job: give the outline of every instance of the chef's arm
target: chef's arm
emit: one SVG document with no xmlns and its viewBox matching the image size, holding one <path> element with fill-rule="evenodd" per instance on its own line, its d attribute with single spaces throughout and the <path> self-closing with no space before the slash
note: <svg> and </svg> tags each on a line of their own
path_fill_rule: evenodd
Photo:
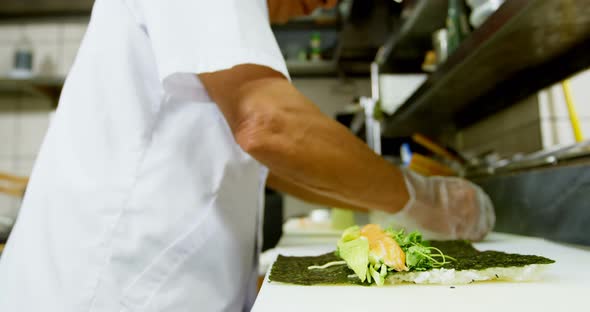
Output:
<svg viewBox="0 0 590 312">
<path fill-rule="evenodd" d="M 255 65 L 240 65 L 231 69 L 199 75 L 210 96 L 217 104 L 224 115 L 234 135 L 236 141 L 244 150 L 270 169 L 273 175 L 289 182 L 281 184 L 277 188 L 296 193 L 316 196 L 315 199 L 334 206 L 373 209 L 391 212 L 396 212 L 402 209 L 409 199 L 402 173 L 399 169 L 389 163 L 369 149 L 366 144 L 350 133 L 348 129 L 326 116 L 308 99 L 304 96 L 281 74 L 269 68 Z M 289 188 L 286 185 L 297 186 Z"/>
<path fill-rule="evenodd" d="M 294 183 L 287 178 L 283 178 L 278 176 L 272 172 L 270 172 L 267 181 L 267 186 L 277 191 L 289 194 L 310 203 L 328 207 L 344 208 L 364 212 L 368 211 L 366 207 L 355 205 L 319 194 L 310 189 L 307 188 L 303 185 L 298 185 Z"/>
</svg>

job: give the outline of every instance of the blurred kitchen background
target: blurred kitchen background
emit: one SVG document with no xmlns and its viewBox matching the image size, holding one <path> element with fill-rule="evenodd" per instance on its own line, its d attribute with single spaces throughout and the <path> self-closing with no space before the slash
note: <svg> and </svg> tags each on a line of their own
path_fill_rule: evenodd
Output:
<svg viewBox="0 0 590 312">
<path fill-rule="evenodd" d="M 391 161 L 426 174 L 460 175 L 474 180 L 489 192 L 497 208 L 498 220 L 497 230 L 545 237 L 565 241 L 590 244 L 590 169 L 590 153 L 583 141 L 590 136 L 590 71 L 590 2 L 583 0 L 541 1 L 513 0 L 343 0 L 335 10 L 318 10 L 311 16 L 273 27 L 289 68 L 294 84 L 327 114 L 339 120 Z M 12 211 L 8 218 L 15 218 L 23 190 L 57 103 L 62 84 L 74 60 L 88 21 L 93 0 L 2 0 L 0 4 L 0 179 L 0 212 Z M 274 206 L 268 229 L 269 242 L 277 240 L 284 221 L 324 208 L 269 192 L 266 205 Z"/>
</svg>

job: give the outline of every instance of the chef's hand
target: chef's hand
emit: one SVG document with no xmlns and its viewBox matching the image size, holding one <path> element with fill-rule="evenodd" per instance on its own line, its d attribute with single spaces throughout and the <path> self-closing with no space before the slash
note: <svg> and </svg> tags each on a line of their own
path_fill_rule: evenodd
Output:
<svg viewBox="0 0 590 312">
<path fill-rule="evenodd" d="M 454 177 L 425 177 L 408 170 L 403 170 L 404 179 L 411 199 L 402 210 L 394 215 L 395 221 L 398 225 L 407 225 L 408 230 L 419 230 L 433 233 L 435 238 L 446 239 L 465 239 L 477 241 L 483 238 L 492 228 L 495 222 L 495 216 L 492 203 L 489 198 L 480 187 L 466 180 Z"/>
<path fill-rule="evenodd" d="M 327 9 L 332 8 L 337 4 L 338 0 L 267 0 L 269 9 L 269 13 L 271 22 L 280 24 L 288 22 L 293 17 L 308 15 L 318 8 L 325 8 Z"/>
</svg>

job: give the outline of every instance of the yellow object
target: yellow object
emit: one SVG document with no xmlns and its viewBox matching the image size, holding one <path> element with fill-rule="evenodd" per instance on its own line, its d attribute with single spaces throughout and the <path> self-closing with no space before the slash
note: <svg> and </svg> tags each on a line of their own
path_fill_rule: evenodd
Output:
<svg viewBox="0 0 590 312">
<path fill-rule="evenodd" d="M 341 209 L 337 208 L 332 208 L 331 212 L 331 216 L 332 228 L 338 230 L 343 230 L 347 228 L 356 224 L 354 218 L 354 212 L 350 210 Z"/>
<path fill-rule="evenodd" d="M 580 124 L 579 118 L 576 111 L 569 83 L 569 80 L 565 79 L 567 80 L 562 81 L 562 86 L 567 106 L 573 131 L 574 133 L 574 137 L 576 142 L 580 142 L 584 140 L 583 135 Z"/>
<path fill-rule="evenodd" d="M 413 141 L 419 144 L 435 154 L 444 158 L 450 161 L 461 163 L 462 161 L 461 159 L 451 153 L 443 147 L 439 145 L 427 137 L 419 133 L 412 134 Z"/>
<path fill-rule="evenodd" d="M 427 176 L 455 176 L 456 174 L 454 170 L 447 166 L 435 160 L 417 153 L 413 153 L 410 163 L 408 168 L 422 175 Z"/>
</svg>

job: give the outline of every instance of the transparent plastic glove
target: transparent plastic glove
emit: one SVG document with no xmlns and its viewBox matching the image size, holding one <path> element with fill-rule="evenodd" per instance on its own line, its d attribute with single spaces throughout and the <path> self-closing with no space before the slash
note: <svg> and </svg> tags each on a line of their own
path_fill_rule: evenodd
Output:
<svg viewBox="0 0 590 312">
<path fill-rule="evenodd" d="M 429 239 L 466 239 L 475 241 L 483 239 L 488 232 L 493 228 L 495 221 L 495 216 L 491 200 L 480 187 L 464 179 L 453 177 L 425 177 L 408 170 L 402 170 L 410 198 L 408 202 L 400 212 L 393 214 L 374 214 L 371 221 L 396 228 L 403 228 L 408 231 L 419 230 Z"/>
</svg>

